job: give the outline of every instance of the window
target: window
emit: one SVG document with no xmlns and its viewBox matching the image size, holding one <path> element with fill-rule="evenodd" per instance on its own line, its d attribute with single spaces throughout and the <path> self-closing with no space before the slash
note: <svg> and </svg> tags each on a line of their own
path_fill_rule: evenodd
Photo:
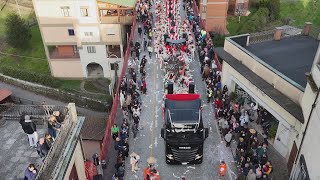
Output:
<svg viewBox="0 0 320 180">
<path fill-rule="evenodd" d="M 84 32 L 84 35 L 87 36 L 93 36 L 93 32 Z"/>
<path fill-rule="evenodd" d="M 203 10 L 202 13 L 206 13 L 207 6 L 203 6 Z"/>
<path fill-rule="evenodd" d="M 74 29 L 68 29 L 69 36 L 74 36 L 75 34 Z"/>
<path fill-rule="evenodd" d="M 107 35 L 115 35 L 115 30 L 112 28 L 108 28 L 107 31 Z"/>
<path fill-rule="evenodd" d="M 88 46 L 87 49 L 88 53 L 96 53 L 96 51 L 95 46 Z"/>
<path fill-rule="evenodd" d="M 81 7 L 80 10 L 81 12 L 81 16 L 84 17 L 88 17 L 89 16 L 88 12 L 88 8 L 86 7 Z"/>
<path fill-rule="evenodd" d="M 61 11 L 63 16 L 65 17 L 69 17 L 70 16 L 69 9 L 71 9 L 67 6 L 63 6 L 62 8 L 61 6 Z"/>
</svg>

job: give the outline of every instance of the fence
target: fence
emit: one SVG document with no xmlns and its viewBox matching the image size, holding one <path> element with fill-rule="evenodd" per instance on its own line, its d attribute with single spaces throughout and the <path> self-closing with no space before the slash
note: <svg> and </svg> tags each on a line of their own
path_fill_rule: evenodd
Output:
<svg viewBox="0 0 320 180">
<path fill-rule="evenodd" d="M 108 118 L 107 125 L 105 133 L 101 150 L 100 155 L 101 156 L 99 156 L 101 160 L 106 159 L 107 156 L 111 138 L 111 128 L 115 121 L 116 116 L 118 108 L 119 102 L 119 90 L 121 82 L 125 74 L 127 69 L 128 61 L 130 54 L 130 47 L 128 46 L 126 50 L 122 70 L 118 80 L 119 83 L 117 85 L 116 92 L 115 92 L 112 106 L 111 111 Z M 136 23 L 136 13 L 133 19 L 132 27 L 128 43 L 132 40 L 133 40 Z"/>
<path fill-rule="evenodd" d="M 62 127 L 61 126 L 60 131 L 57 136 L 52 147 L 50 149 L 37 175 L 36 180 L 37 180 L 48 179 L 46 180 L 52 179 L 53 172 L 57 163 L 59 159 L 66 147 L 65 146 L 66 140 L 68 137 L 72 132 L 71 130 L 75 123 L 76 122 L 72 120 L 71 108 L 69 107 L 64 107 L 65 109 L 65 114 L 64 123 Z"/>
<path fill-rule="evenodd" d="M 200 15 L 200 22 L 201 28 L 205 30 L 206 32 L 206 36 L 207 36 L 206 38 L 207 40 L 211 38 L 209 33 L 206 29 L 205 22 L 206 21 L 202 19 Z M 217 67 L 217 68 L 220 72 L 222 69 L 221 63 L 220 62 L 216 53 L 214 53 L 214 59 L 216 63 Z M 193 0 L 192 6 L 193 6 L 194 15 L 197 16 L 195 15 L 199 15 L 199 9 L 197 5 L 196 0 Z"/>
<path fill-rule="evenodd" d="M 8 104 L 1 104 L 0 107 L 0 117 L 3 121 L 10 120 L 20 120 L 21 115 L 29 115 L 31 119 L 37 123 L 38 124 L 45 124 L 49 117 L 52 113 L 54 111 L 58 111 L 62 113 L 63 114 L 67 114 L 65 113 L 66 111 L 65 106 L 47 105 L 18 105 L 10 103 L 6 103 Z"/>
<path fill-rule="evenodd" d="M 249 44 L 253 44 L 266 41 L 270 41 L 273 40 L 275 31 L 274 27 L 273 29 L 268 30 L 254 33 L 250 33 Z M 289 37 L 301 35 L 303 32 L 304 27 L 302 26 L 292 27 L 294 26 L 283 25 L 285 26 L 281 26 L 283 30 L 282 29 L 282 33 L 281 38 L 287 38 Z M 316 39 L 319 38 L 320 32 L 320 28 L 318 27 L 312 27 L 312 28 L 309 35 L 310 36 Z M 301 36 L 302 38 L 304 37 L 302 36 Z"/>
</svg>

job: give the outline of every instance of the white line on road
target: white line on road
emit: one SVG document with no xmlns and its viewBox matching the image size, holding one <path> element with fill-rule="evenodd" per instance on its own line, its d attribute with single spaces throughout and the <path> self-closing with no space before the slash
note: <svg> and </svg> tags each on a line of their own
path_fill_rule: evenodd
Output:
<svg viewBox="0 0 320 180">
<path fill-rule="evenodd" d="M 157 75 L 157 79 L 159 75 L 157 73 L 156 77 Z"/>
<path fill-rule="evenodd" d="M 157 137 L 155 137 L 155 141 L 154 144 L 156 148 L 158 144 L 157 140 Z"/>
</svg>

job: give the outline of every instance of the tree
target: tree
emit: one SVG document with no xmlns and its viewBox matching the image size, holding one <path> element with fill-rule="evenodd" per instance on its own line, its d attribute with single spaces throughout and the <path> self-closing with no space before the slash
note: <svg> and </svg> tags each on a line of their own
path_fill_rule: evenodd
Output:
<svg viewBox="0 0 320 180">
<path fill-rule="evenodd" d="M 278 20 L 280 17 L 280 0 L 260 0 L 259 5 L 260 8 L 268 8 L 269 12 L 269 16 L 271 21 Z"/>
<path fill-rule="evenodd" d="M 6 30 L 5 28 L 6 35 L 6 39 L 7 43 L 13 47 L 22 49 L 27 47 L 27 45 L 29 41 L 31 38 L 31 31 L 25 20 L 23 19 L 18 15 L 14 13 L 13 14 L 9 14 L 6 18 L 5 23 Z"/>
</svg>

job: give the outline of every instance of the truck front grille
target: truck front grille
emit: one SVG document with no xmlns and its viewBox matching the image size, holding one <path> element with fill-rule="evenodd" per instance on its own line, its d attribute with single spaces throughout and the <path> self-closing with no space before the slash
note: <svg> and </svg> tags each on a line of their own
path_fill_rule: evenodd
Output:
<svg viewBox="0 0 320 180">
<path fill-rule="evenodd" d="M 195 160 L 195 155 L 197 154 L 198 148 L 194 148 L 196 149 L 188 149 L 190 150 L 184 149 L 185 150 L 177 149 L 172 149 L 172 154 L 173 152 L 174 158 L 175 160 L 181 162 L 190 162 L 194 160 Z"/>
</svg>

